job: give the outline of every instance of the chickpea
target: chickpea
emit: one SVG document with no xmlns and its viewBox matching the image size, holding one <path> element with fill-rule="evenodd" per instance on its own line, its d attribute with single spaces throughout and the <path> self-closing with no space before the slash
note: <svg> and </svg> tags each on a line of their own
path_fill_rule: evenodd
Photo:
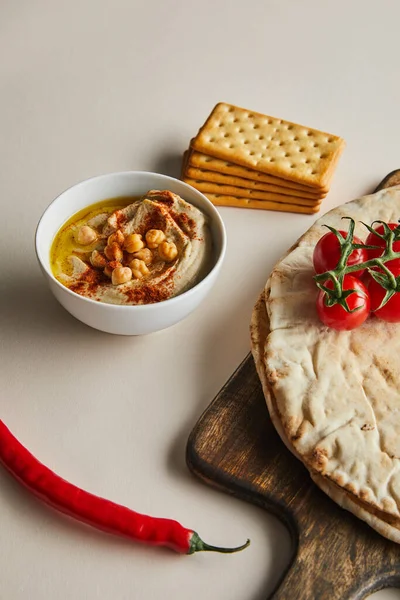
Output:
<svg viewBox="0 0 400 600">
<path fill-rule="evenodd" d="M 95 230 L 89 226 L 83 224 L 78 230 L 75 236 L 77 242 L 81 245 L 87 246 L 95 242 L 98 236 Z"/>
<path fill-rule="evenodd" d="M 111 245 L 107 245 L 104 250 L 104 253 L 108 260 L 115 261 L 121 261 L 123 258 L 123 252 L 119 245 L 115 242 L 114 241 Z"/>
<path fill-rule="evenodd" d="M 130 266 L 131 267 L 133 276 L 137 279 L 141 279 L 143 276 L 148 275 L 150 271 L 149 270 L 146 265 L 144 261 L 136 258 L 131 261 Z"/>
<path fill-rule="evenodd" d="M 117 231 L 110 235 L 108 238 L 107 244 L 111 246 L 113 243 L 117 243 L 118 245 L 122 247 L 124 243 L 125 237 L 121 230 L 117 230 Z"/>
<path fill-rule="evenodd" d="M 94 249 L 91 255 L 90 261 L 93 267 L 99 268 L 103 268 L 107 266 L 107 261 L 104 255 L 98 251 Z"/>
<path fill-rule="evenodd" d="M 166 238 L 165 234 L 162 230 L 156 229 L 150 229 L 146 234 L 146 240 L 148 247 L 153 249 L 159 246 Z"/>
<path fill-rule="evenodd" d="M 138 251 L 139 251 L 145 247 L 145 244 L 142 239 L 142 235 L 138 234 L 129 234 L 125 239 L 124 246 L 125 250 L 129 253 L 134 253 Z"/>
<path fill-rule="evenodd" d="M 146 248 L 143 248 L 143 249 L 137 252 L 133 255 L 135 259 L 138 259 L 143 261 L 146 265 L 150 264 L 153 260 L 153 255 L 150 249 Z"/>
<path fill-rule="evenodd" d="M 174 242 L 172 242 L 164 241 L 163 243 L 159 245 L 158 250 L 159 255 L 161 259 L 168 262 L 172 261 L 176 258 L 178 254 L 178 250 L 177 247 Z"/>
<path fill-rule="evenodd" d="M 123 266 L 119 261 L 112 261 L 108 263 L 104 269 L 104 274 L 109 277 L 111 278 L 113 270 L 114 270 Z"/>
<path fill-rule="evenodd" d="M 132 272 L 130 268 L 128 267 L 116 267 L 112 272 L 111 278 L 112 282 L 112 284 L 116 286 L 119 285 L 126 283 L 132 279 Z"/>
</svg>

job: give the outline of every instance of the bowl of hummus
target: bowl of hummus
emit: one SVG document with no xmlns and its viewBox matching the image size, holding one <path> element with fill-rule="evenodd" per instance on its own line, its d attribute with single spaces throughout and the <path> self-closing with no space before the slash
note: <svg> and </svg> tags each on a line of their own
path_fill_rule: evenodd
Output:
<svg viewBox="0 0 400 600">
<path fill-rule="evenodd" d="M 98 176 L 82 182 L 66 190 L 53 201 L 40 219 L 36 233 L 36 253 L 42 271 L 55 297 L 67 311 L 85 324 L 108 333 L 126 335 L 141 335 L 169 327 L 185 318 L 201 303 L 213 287 L 223 262 L 226 246 L 226 232 L 218 211 L 204 195 L 190 186 L 176 179 L 156 173 L 131 171 Z"/>
</svg>

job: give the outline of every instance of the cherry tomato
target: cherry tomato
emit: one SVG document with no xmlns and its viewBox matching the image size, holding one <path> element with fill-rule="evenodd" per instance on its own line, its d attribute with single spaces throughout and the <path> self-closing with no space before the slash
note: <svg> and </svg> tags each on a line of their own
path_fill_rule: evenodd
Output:
<svg viewBox="0 0 400 600">
<path fill-rule="evenodd" d="M 332 306 L 327 306 L 325 302 L 326 296 L 326 291 L 319 290 L 316 303 L 317 311 L 319 317 L 322 322 L 329 327 L 338 330 L 350 330 L 358 327 L 366 320 L 370 313 L 370 299 L 368 291 L 364 284 L 357 278 L 351 275 L 345 275 L 343 282 L 343 290 L 354 289 L 355 291 L 346 298 L 348 306 L 350 310 L 357 308 L 359 309 L 353 312 L 347 312 L 339 303 Z M 330 279 L 324 284 L 328 289 L 333 289 L 333 284 Z"/>
<path fill-rule="evenodd" d="M 379 246 L 379 249 L 374 250 L 372 249 L 368 250 L 368 259 L 378 258 L 382 255 L 385 249 L 386 245 L 385 241 L 380 238 L 376 235 L 370 232 L 365 243 L 367 245 L 372 245 Z M 385 263 L 385 264 L 389 269 L 396 268 L 400 268 L 400 259 L 394 259 Z M 395 252 L 400 252 L 400 240 L 395 242 L 394 242 L 392 247 Z M 384 232 L 384 228 L 382 224 L 374 228 L 378 233 L 383 234 Z M 389 229 L 394 230 L 398 225 L 398 223 L 388 223 Z"/>
<path fill-rule="evenodd" d="M 371 309 L 377 317 L 385 321 L 395 323 L 400 321 L 400 292 L 396 292 L 388 302 L 381 308 L 377 310 L 381 303 L 387 291 L 377 282 L 371 278 L 369 286 L 369 291 L 371 303 Z M 391 267 L 391 271 L 396 277 L 400 275 L 400 267 Z"/>
<path fill-rule="evenodd" d="M 335 269 L 340 258 L 340 245 L 338 240 L 334 233 L 328 231 L 318 242 L 315 247 L 313 255 L 313 261 L 315 272 L 318 274 Z M 347 264 L 349 266 L 364 262 L 368 259 L 368 254 L 366 250 L 362 249 L 355 249 L 349 256 Z M 361 277 L 363 270 L 352 273 L 355 277 Z M 354 242 L 360 244 L 363 242 L 358 237 L 354 236 Z M 339 232 L 346 240 L 347 232 L 340 230 Z"/>
</svg>

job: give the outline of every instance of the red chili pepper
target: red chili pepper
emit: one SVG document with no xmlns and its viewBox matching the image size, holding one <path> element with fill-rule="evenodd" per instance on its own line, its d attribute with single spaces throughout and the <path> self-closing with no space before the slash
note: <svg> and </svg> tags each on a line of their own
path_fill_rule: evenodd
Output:
<svg viewBox="0 0 400 600">
<path fill-rule="evenodd" d="M 211 551 L 230 553 L 242 550 L 250 544 L 249 539 L 244 545 L 234 548 L 223 548 L 211 546 L 203 542 L 195 531 L 185 528 L 176 521 L 163 518 L 155 518 L 137 513 L 125 507 L 89 493 L 64 480 L 36 459 L 13 435 L 0 419 L 0 462 L 8 471 L 15 478 L 37 497 L 57 510 L 94 527 L 112 534 L 127 537 L 136 541 L 159 546 L 167 546 L 182 554 L 192 554 L 199 551 Z"/>
</svg>

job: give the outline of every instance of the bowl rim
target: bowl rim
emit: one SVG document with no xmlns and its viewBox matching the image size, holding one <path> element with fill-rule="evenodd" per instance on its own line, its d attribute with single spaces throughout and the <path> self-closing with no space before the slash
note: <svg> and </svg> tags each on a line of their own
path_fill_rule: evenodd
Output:
<svg viewBox="0 0 400 600">
<path fill-rule="evenodd" d="M 74 298 L 96 306 L 105 307 L 110 310 L 130 312 L 143 312 L 155 310 L 160 306 L 170 306 L 178 303 L 195 294 L 198 289 L 205 286 L 212 277 L 214 272 L 220 268 L 222 264 L 226 253 L 227 241 L 226 229 L 221 216 L 215 207 L 207 197 L 194 187 L 176 178 L 166 175 L 149 171 L 123 171 L 111 172 L 91 177 L 80 181 L 66 188 L 55 197 L 46 208 L 42 214 L 36 227 L 34 239 L 35 243 L 35 251 L 38 262 L 46 274 L 56 286 Z M 195 192 L 209 208 L 213 219 L 219 227 L 221 235 L 221 248 L 219 254 L 208 274 L 192 287 L 184 292 L 174 297 L 155 303 L 136 305 L 123 305 L 101 302 L 82 296 L 71 290 L 58 281 L 51 271 L 43 262 L 41 258 L 38 246 L 45 216 L 54 204 L 66 193 L 73 189 L 88 183 L 88 182 L 104 178 L 111 177 L 125 176 L 126 175 L 149 175 L 154 176 L 158 179 L 177 182 L 185 188 Z"/>
</svg>

